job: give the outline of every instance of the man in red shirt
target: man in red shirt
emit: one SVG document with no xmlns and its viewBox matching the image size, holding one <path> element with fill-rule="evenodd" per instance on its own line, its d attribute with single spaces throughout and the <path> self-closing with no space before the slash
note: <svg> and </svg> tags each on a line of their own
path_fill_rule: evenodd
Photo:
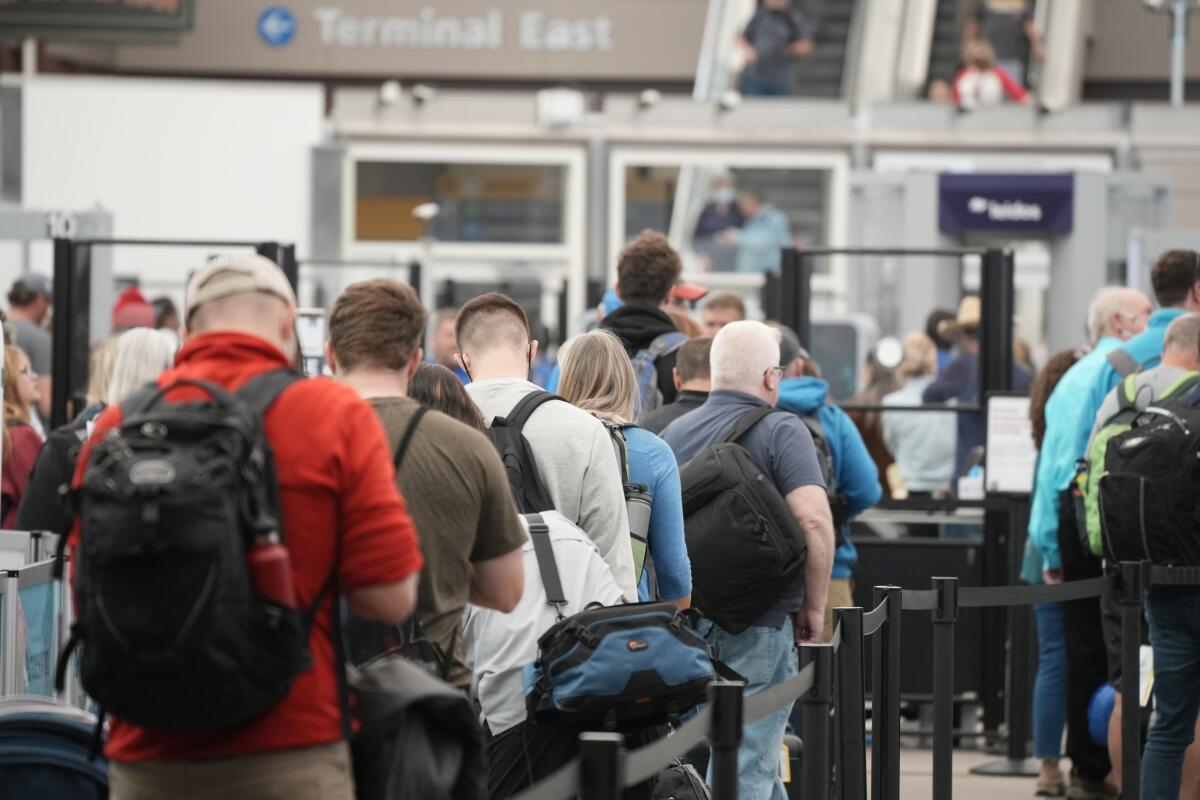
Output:
<svg viewBox="0 0 1200 800">
<path fill-rule="evenodd" d="M 284 390 L 264 416 L 264 433 L 274 452 L 283 525 L 299 608 L 312 605 L 334 568 L 349 607 L 359 616 L 395 625 L 405 620 L 413 609 L 422 560 L 414 527 L 395 484 L 390 452 L 376 414 L 352 389 L 321 378 L 296 382 Z M 314 666 L 297 677 L 285 699 L 271 711 L 238 729 L 217 733 L 157 733 L 112 718 L 106 750 L 110 762 L 110 796 L 116 800 L 180 797 L 231 800 L 272 798 L 353 800 L 354 792 L 348 745 L 344 739 L 331 630 L 334 598 L 328 598 L 317 613 L 309 642 Z M 161 387 L 184 378 L 212 381 L 234 391 L 255 375 L 290 365 L 296 349 L 294 292 L 278 267 L 263 257 L 246 255 L 217 258 L 195 273 L 187 288 L 185 319 L 187 334 L 175 366 L 158 380 Z M 114 405 L 97 419 L 88 448 L 121 420 L 121 409 Z M 74 479 L 77 486 L 89 457 L 84 450 Z"/>
</svg>

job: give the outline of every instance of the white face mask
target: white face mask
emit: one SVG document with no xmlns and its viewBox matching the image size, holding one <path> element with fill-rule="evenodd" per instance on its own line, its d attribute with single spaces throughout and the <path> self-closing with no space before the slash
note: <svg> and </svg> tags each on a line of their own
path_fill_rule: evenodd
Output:
<svg viewBox="0 0 1200 800">
<path fill-rule="evenodd" d="M 734 200 L 735 194 L 733 188 L 724 187 L 716 189 L 713 193 L 713 198 L 716 203 L 724 205 L 728 205 Z"/>
</svg>

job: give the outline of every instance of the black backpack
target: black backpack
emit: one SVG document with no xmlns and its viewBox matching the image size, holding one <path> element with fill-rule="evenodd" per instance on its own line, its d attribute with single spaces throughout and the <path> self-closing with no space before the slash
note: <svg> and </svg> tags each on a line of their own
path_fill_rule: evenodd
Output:
<svg viewBox="0 0 1200 800">
<path fill-rule="evenodd" d="M 831 444 L 817 413 L 805 414 L 797 412 L 796 415 L 807 427 L 812 438 L 818 462 L 828 495 L 835 533 L 839 546 L 843 540 L 841 529 L 846 520 L 846 503 L 844 494 L 840 490 Z"/>
<path fill-rule="evenodd" d="M 1149 560 L 1158 565 L 1200 566 L 1200 459 L 1200 385 L 1144 410 L 1134 421 L 1130 429 L 1109 439 L 1105 456 L 1105 469 L 1099 478 L 1099 512 L 1105 556 L 1113 561 Z"/>
<path fill-rule="evenodd" d="M 311 665 L 307 639 L 314 614 L 330 584 L 305 612 L 275 603 L 254 590 L 247 560 L 248 551 L 259 537 L 282 534 L 273 455 L 263 432 L 262 415 L 298 375 L 284 369 L 256 376 L 234 394 L 210 382 L 182 380 L 164 388 L 146 387 L 121 404 L 124 420 L 94 445 L 76 495 L 81 534 L 75 555 L 74 590 L 77 619 L 57 669 L 60 684 L 73 646 L 82 642 L 81 678 L 85 690 L 102 708 L 137 726 L 164 732 L 211 731 L 239 726 L 273 708 L 286 696 L 296 675 Z M 170 404 L 164 396 L 177 387 L 200 388 L 207 399 Z"/>
<path fill-rule="evenodd" d="M 540 475 L 531 449 L 522 432 L 524 425 L 535 410 L 547 401 L 562 399 L 551 393 L 539 390 L 530 393 L 520 400 L 508 415 L 494 418 L 487 431 L 488 436 L 500 455 L 504 466 L 514 501 L 520 513 L 539 513 L 553 509 L 553 503 Z"/>
<path fill-rule="evenodd" d="M 680 469 L 686 541 L 693 574 L 693 605 L 728 632 L 738 634 L 757 620 L 802 573 L 807 550 L 803 532 L 772 480 L 759 469 L 745 449 L 736 442 L 758 422 L 777 409 L 765 405 L 743 414 L 720 441 L 700 451 Z"/>
</svg>

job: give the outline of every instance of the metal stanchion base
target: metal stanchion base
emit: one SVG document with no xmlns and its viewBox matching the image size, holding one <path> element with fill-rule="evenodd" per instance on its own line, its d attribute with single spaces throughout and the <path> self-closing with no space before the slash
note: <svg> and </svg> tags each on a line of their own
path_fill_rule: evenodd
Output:
<svg viewBox="0 0 1200 800">
<path fill-rule="evenodd" d="M 1039 773 L 1039 763 L 1037 759 L 1028 758 L 1024 759 L 1003 759 L 986 763 L 970 769 L 970 773 L 974 775 L 991 776 L 1026 777 L 1036 777 Z"/>
</svg>

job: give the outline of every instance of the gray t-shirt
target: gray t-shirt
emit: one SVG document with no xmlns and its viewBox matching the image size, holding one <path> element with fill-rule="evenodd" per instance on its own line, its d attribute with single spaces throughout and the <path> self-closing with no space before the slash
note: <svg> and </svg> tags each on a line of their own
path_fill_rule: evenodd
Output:
<svg viewBox="0 0 1200 800">
<path fill-rule="evenodd" d="M 1194 373 L 1171 365 L 1162 364 L 1136 374 L 1134 378 L 1134 404 L 1137 409 L 1142 410 L 1161 398 L 1166 391 Z M 1108 393 L 1096 415 L 1086 452 L 1090 453 L 1092 440 L 1107 421 L 1121 409 L 1118 394 L 1124 390 L 1124 380 Z"/>
<path fill-rule="evenodd" d="M 774 413 L 765 417 L 739 440 L 755 464 L 767 474 L 784 497 L 797 488 L 813 485 L 825 488 L 821 470 L 809 430 L 797 415 L 789 413 Z M 761 400 L 745 393 L 726 390 L 712 391 L 703 406 L 671 423 L 660 435 L 674 451 L 678 462 L 682 465 L 700 451 L 722 439 L 742 415 L 765 404 Z M 780 628 L 788 616 L 803 608 L 805 591 L 802 574 L 797 580 L 754 625 Z"/>
<path fill-rule="evenodd" d="M 25 352 L 29 358 L 33 370 L 40 376 L 47 376 L 51 375 L 52 359 L 52 338 L 49 332 L 29 320 L 17 319 L 9 322 L 14 344 Z"/>
<path fill-rule="evenodd" d="M 528 420 L 522 432 L 531 449 L 541 477 L 555 508 L 570 522 L 578 526 L 595 542 L 626 597 L 636 602 L 637 591 L 633 568 L 633 553 L 623 487 L 609 432 L 595 417 L 564 401 L 550 401 L 539 406 Z M 521 399 L 540 388 L 525 380 L 493 379 L 472 382 L 465 387 L 489 427 L 495 417 L 508 415 Z"/>
</svg>

